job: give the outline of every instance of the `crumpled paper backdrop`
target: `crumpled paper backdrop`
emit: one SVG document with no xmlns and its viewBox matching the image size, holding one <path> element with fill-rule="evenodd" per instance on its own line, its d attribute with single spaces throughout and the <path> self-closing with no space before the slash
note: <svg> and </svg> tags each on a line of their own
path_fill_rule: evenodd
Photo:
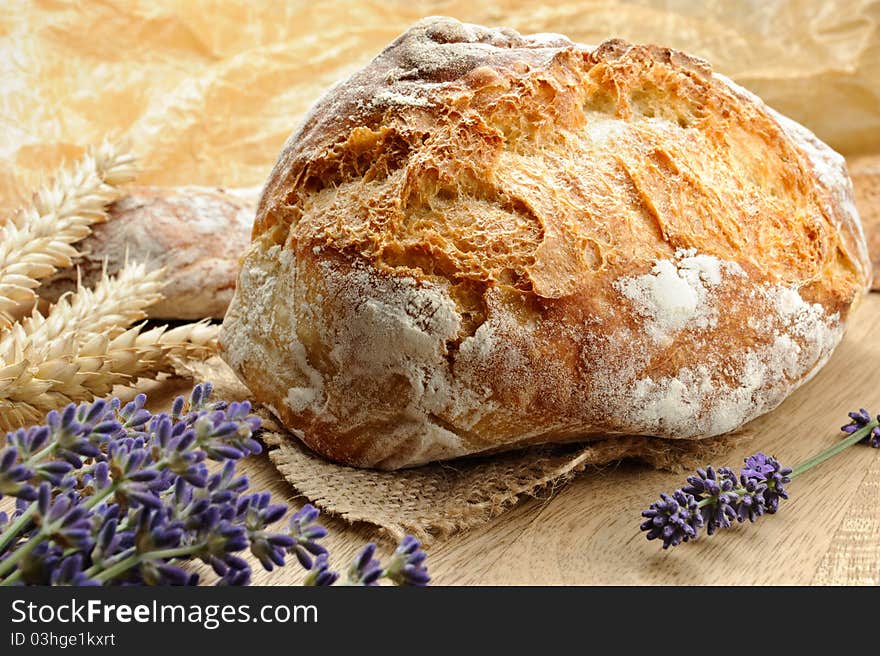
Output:
<svg viewBox="0 0 880 656">
<path fill-rule="evenodd" d="M 673 46 L 708 59 L 716 68 L 762 96 L 772 106 L 801 122 L 847 156 L 880 150 L 880 3 L 863 0 L 818 1 L 728 0 L 557 1 L 503 0 L 298 1 L 248 0 L 110 0 L 83 2 L 40 0 L 6 0 L 0 15 L 0 217 L 15 206 L 43 173 L 110 133 L 129 141 L 145 169 L 138 181 L 150 184 L 248 186 L 262 183 L 284 141 L 308 107 L 329 84 L 362 66 L 408 25 L 425 16 L 440 14 L 487 25 L 506 25 L 523 32 L 562 32 L 577 41 L 594 44 L 611 37 Z"/>
</svg>

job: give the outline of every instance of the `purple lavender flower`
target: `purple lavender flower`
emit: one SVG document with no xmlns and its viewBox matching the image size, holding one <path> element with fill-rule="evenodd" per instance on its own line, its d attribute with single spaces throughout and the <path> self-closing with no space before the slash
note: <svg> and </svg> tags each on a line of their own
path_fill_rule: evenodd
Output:
<svg viewBox="0 0 880 656">
<path fill-rule="evenodd" d="M 208 478 L 206 487 L 209 490 L 212 503 L 221 503 L 226 502 L 233 498 L 248 488 L 249 483 L 246 477 L 235 478 L 235 462 L 231 460 L 226 462 L 220 472 L 213 474 Z"/>
<path fill-rule="evenodd" d="M 759 452 L 744 459 L 744 465 L 740 470 L 740 474 L 748 478 L 755 478 L 759 480 L 765 479 L 767 474 L 773 472 L 776 467 L 773 465 L 779 465 L 776 461 L 762 452 Z"/>
<path fill-rule="evenodd" d="M 851 434 L 860 429 L 868 425 L 872 420 L 872 416 L 865 408 L 861 408 L 858 412 L 849 412 L 848 415 L 851 421 L 847 424 L 841 427 L 842 431 L 848 434 Z"/>
<path fill-rule="evenodd" d="M 182 523 L 186 530 L 195 530 L 202 524 L 202 515 L 212 503 L 205 489 L 198 489 L 198 494 L 193 486 L 181 477 L 175 481 L 170 497 L 166 501 L 174 518 Z"/>
<path fill-rule="evenodd" d="M 51 585 L 52 574 L 57 568 L 59 563 L 63 557 L 63 552 L 62 548 L 47 541 L 43 541 L 37 544 L 17 565 L 19 582 L 28 585 Z M 0 565 L 5 561 L 0 560 Z"/>
<path fill-rule="evenodd" d="M 93 545 L 90 555 L 92 563 L 99 563 L 119 552 L 121 540 L 124 536 L 117 533 L 118 523 L 118 506 L 114 505 L 110 507 L 104 507 L 104 512 L 96 511 L 93 515 L 93 524 L 92 528 L 93 540 Z"/>
<path fill-rule="evenodd" d="M 234 554 L 248 548 L 249 544 L 245 528 L 230 521 L 224 517 L 226 509 L 221 507 L 211 506 L 202 515 L 202 525 L 196 539 L 200 547 L 194 554 L 214 568 L 217 573 L 222 576 L 227 573 L 228 568 L 239 569 L 249 569 L 247 563 Z M 234 509 L 229 508 L 230 512 L 234 514 Z"/>
<path fill-rule="evenodd" d="M 146 395 L 142 394 L 138 394 L 133 401 L 129 402 L 117 412 L 123 428 L 129 432 L 136 434 L 143 431 L 152 416 L 144 407 L 146 400 Z"/>
<path fill-rule="evenodd" d="M 105 490 L 110 484 L 110 469 L 107 461 L 97 462 L 91 473 L 91 480 L 94 484 L 96 492 L 97 491 Z"/>
<path fill-rule="evenodd" d="M 47 461 L 35 465 L 33 470 L 36 477 L 49 482 L 54 486 L 67 487 L 72 482 L 76 482 L 67 475 L 74 469 L 69 462 L 61 461 Z"/>
<path fill-rule="evenodd" d="M 180 567 L 163 562 L 146 561 L 141 568 L 141 574 L 143 583 L 150 585 L 185 586 L 193 586 L 198 585 L 199 579 L 199 575 L 188 572 Z"/>
<path fill-rule="evenodd" d="M 379 579 L 383 576 L 384 572 L 380 562 L 374 558 L 376 547 L 375 543 L 369 543 L 358 553 L 348 571 L 348 582 L 353 585 L 359 585 L 368 586 L 377 585 Z"/>
<path fill-rule="evenodd" d="M 63 585 L 81 587 L 86 586 L 98 586 L 100 583 L 90 578 L 83 573 L 83 556 L 80 554 L 74 554 L 68 557 L 62 558 L 51 568 L 51 572 L 49 576 L 49 585 L 56 586 L 61 586 Z"/>
<path fill-rule="evenodd" d="M 152 415 L 146 408 L 143 394 L 123 406 L 119 399 L 70 406 L 47 415 L 45 425 L 7 433 L 7 446 L 0 451 L 0 493 L 17 497 L 12 521 L 0 512 L 0 584 L 81 585 L 104 584 L 195 585 L 199 577 L 187 571 L 185 561 L 199 558 L 215 569 L 218 585 L 245 585 L 250 582 L 251 566 L 239 554 L 249 549 L 267 569 L 285 564 L 286 555 L 292 552 L 308 571 L 309 584 L 330 585 L 340 576 L 330 569 L 326 550 L 317 542 L 328 532 L 316 522 L 318 510 L 308 505 L 293 515 L 287 532 L 274 533 L 270 526 L 281 520 L 288 507 L 272 503 L 269 493 L 246 494 L 249 479 L 236 475 L 236 460 L 262 450 L 254 435 L 260 427 L 259 419 L 250 415 L 251 404 L 211 401 L 211 384 L 197 385 L 188 399 L 176 398 L 170 414 Z M 429 580 L 424 565 L 425 555 L 415 538 L 403 540 L 386 571 L 375 557 L 375 545 L 366 545 L 348 574 L 353 584 L 372 585 L 384 576 L 400 584 L 421 585 Z M 222 462 L 219 472 L 209 473 L 205 461 L 209 458 Z"/>
<path fill-rule="evenodd" d="M 31 506 L 31 501 L 19 498 L 15 498 L 15 513 L 14 517 L 21 514 Z"/>
<path fill-rule="evenodd" d="M 687 479 L 688 485 L 681 489 L 686 494 L 692 495 L 698 503 L 703 522 L 707 530 L 707 535 L 712 535 L 718 528 L 730 528 L 732 520 L 736 520 L 739 498 L 735 490 L 737 483 L 736 474 L 729 468 L 719 468 L 717 471 L 710 466 L 705 469 L 698 469 L 695 475 L 691 475 Z"/>
<path fill-rule="evenodd" d="M 50 484 L 43 482 L 38 490 L 36 503 L 38 511 L 35 521 L 45 536 L 64 548 L 89 548 L 91 534 L 87 508 L 77 503 L 78 497 L 68 494 L 61 494 L 52 501 Z"/>
<path fill-rule="evenodd" d="M 841 427 L 842 431 L 848 434 L 851 434 L 859 430 L 864 428 L 874 421 L 867 409 L 862 408 L 857 412 L 848 412 L 851 422 Z M 873 448 L 880 448 L 880 425 L 876 425 L 872 429 L 865 437 L 860 440 L 860 443 L 869 445 Z M 880 415 L 878 415 L 877 422 L 880 423 Z"/>
<path fill-rule="evenodd" d="M 245 586 L 250 583 L 251 571 L 249 566 L 242 568 L 237 568 L 229 567 L 221 576 L 217 584 L 220 586 Z"/>
<path fill-rule="evenodd" d="M 738 477 L 731 468 L 701 469 L 687 478 L 687 485 L 670 496 L 665 494 L 641 515 L 647 519 L 639 527 L 648 533 L 647 539 L 662 538 L 664 549 L 696 538 L 701 526 L 705 526 L 709 535 L 720 529 L 729 528 L 733 520 L 754 522 L 765 513 L 776 513 L 780 500 L 789 498 L 785 486 L 791 479 L 794 470 L 782 466 L 775 458 L 759 452 L 746 458 Z M 860 421 L 863 415 L 853 413 Z M 695 510 L 699 521 L 694 521 Z"/>
<path fill-rule="evenodd" d="M 184 422 L 174 423 L 170 416 L 163 414 L 153 418 L 150 426 L 152 435 L 152 450 L 165 454 L 163 460 L 167 466 L 168 470 L 197 487 L 202 487 L 206 484 L 207 470 L 199 465 L 205 459 L 206 454 L 198 448 L 195 442 L 195 432 Z"/>
<path fill-rule="evenodd" d="M 280 520 L 287 512 L 287 506 L 281 505 L 270 505 L 270 493 L 259 493 L 240 498 L 236 512 L 237 517 L 242 521 L 248 533 L 251 551 L 260 561 L 264 568 L 270 572 L 274 566 L 282 567 L 285 563 L 284 556 L 287 550 L 293 547 L 296 543 L 295 539 L 289 535 L 268 532 L 267 528 L 272 524 Z"/>
<path fill-rule="evenodd" d="M 142 448 L 134 448 L 134 442 L 119 441 L 112 444 L 108 450 L 108 464 L 111 477 L 115 486 L 116 497 L 119 502 L 123 502 L 133 505 L 141 505 L 153 508 L 159 508 L 163 504 L 156 491 L 161 488 L 160 471 L 153 467 L 150 452 Z"/>
<path fill-rule="evenodd" d="M 12 496 L 31 501 L 36 498 L 36 492 L 29 482 L 34 475 L 34 471 L 19 462 L 19 450 L 13 445 L 0 452 L 0 499 L 4 496 Z"/>
<path fill-rule="evenodd" d="M 329 569 L 328 555 L 325 552 L 317 556 L 313 564 L 305 578 L 303 584 L 306 586 L 331 586 L 340 578 L 338 573 Z"/>
<path fill-rule="evenodd" d="M 765 513 L 764 493 L 766 490 L 766 482 L 760 480 L 756 478 L 748 478 L 741 474 L 740 481 L 740 486 L 738 490 L 739 497 L 737 507 L 737 518 L 740 523 L 747 521 L 754 522 L 759 517 Z"/>
<path fill-rule="evenodd" d="M 639 528 L 647 533 L 647 539 L 662 539 L 664 549 L 696 538 L 699 528 L 705 524 L 709 535 L 719 528 L 728 528 L 734 518 L 741 523 L 747 520 L 753 522 L 763 515 L 777 513 L 781 500 L 790 498 L 785 486 L 794 478 L 801 475 L 850 446 L 860 442 L 880 449 L 880 414 L 875 420 L 866 409 L 848 413 L 850 421 L 840 429 L 849 436 L 793 468 L 786 467 L 773 457 L 759 452 L 745 458 L 738 479 L 730 468 L 697 470 L 696 474 L 688 477 L 686 486 L 669 495 L 665 494 L 647 510 L 642 512 L 644 519 Z"/>
<path fill-rule="evenodd" d="M 198 445 L 211 460 L 236 460 L 250 454 L 259 454 L 262 448 L 252 436 L 261 426 L 260 418 L 250 416 L 251 406 L 247 401 L 240 403 L 232 403 L 224 410 L 205 411 L 199 414 L 192 423 Z"/>
<path fill-rule="evenodd" d="M 6 438 L 9 445 L 17 448 L 21 455 L 22 460 L 27 460 L 42 450 L 48 443 L 50 434 L 50 430 L 48 426 L 43 425 L 15 431 L 7 434 Z"/>
<path fill-rule="evenodd" d="M 784 485 L 790 482 L 791 468 L 784 467 L 774 458 L 759 452 L 745 459 L 745 466 L 740 470 L 741 476 L 750 479 L 754 479 L 763 486 L 762 497 L 762 506 L 764 511 L 771 514 L 777 512 L 780 499 L 789 499 Z M 744 482 L 743 487 L 747 487 Z"/>
<path fill-rule="evenodd" d="M 67 462 L 75 469 L 82 465 L 81 458 L 99 458 L 101 454 L 101 445 L 109 441 L 110 433 L 96 431 L 92 425 L 78 421 L 77 418 L 80 414 L 74 404 L 69 404 L 59 413 L 53 411 L 48 414 L 46 419 L 50 432 L 50 439 L 55 445 L 55 456 Z M 107 428 L 110 424 L 102 424 L 101 429 Z"/>
<path fill-rule="evenodd" d="M 189 412 L 197 412 L 205 410 L 222 410 L 228 405 L 223 401 L 211 401 L 211 396 L 214 388 L 212 383 L 208 382 L 204 382 L 195 386 L 191 393 L 189 401 Z"/>
<path fill-rule="evenodd" d="M 398 585 L 417 586 L 425 586 L 431 581 L 424 563 L 427 554 L 421 549 L 421 543 L 413 535 L 406 535 L 392 556 L 384 575 Z"/>
<path fill-rule="evenodd" d="M 177 421 L 177 420 L 181 419 L 186 409 L 186 401 L 183 396 L 179 396 L 175 398 L 172 404 L 171 416 L 173 420 Z"/>
<path fill-rule="evenodd" d="M 649 509 L 641 513 L 646 519 L 641 525 L 641 530 L 646 531 L 648 540 L 662 539 L 664 549 L 696 538 L 698 530 L 702 525 L 703 519 L 694 496 L 681 490 L 677 490 L 671 495 L 662 492 L 661 499 L 652 503 Z"/>
<path fill-rule="evenodd" d="M 138 553 L 147 554 L 153 551 L 170 549 L 180 546 L 184 535 L 183 528 L 180 523 L 174 519 L 169 509 L 162 507 L 156 508 L 141 506 L 131 518 L 131 522 L 135 526 L 133 546 Z"/>
<path fill-rule="evenodd" d="M 312 556 L 320 556 L 326 553 L 326 549 L 316 541 L 328 535 L 326 529 L 322 526 L 315 523 L 320 513 L 312 504 L 306 504 L 291 517 L 289 525 L 289 535 L 295 540 L 295 544 L 289 549 L 297 558 L 303 569 L 311 570 L 313 566 Z"/>
</svg>

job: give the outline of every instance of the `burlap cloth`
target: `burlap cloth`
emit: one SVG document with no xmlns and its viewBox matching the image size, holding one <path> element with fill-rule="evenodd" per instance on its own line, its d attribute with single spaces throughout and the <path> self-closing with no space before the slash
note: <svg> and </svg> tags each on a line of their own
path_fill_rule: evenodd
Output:
<svg viewBox="0 0 880 656">
<path fill-rule="evenodd" d="M 487 522 L 513 506 L 520 498 L 541 493 L 545 498 L 590 465 L 599 465 L 626 458 L 640 460 L 656 468 L 678 471 L 702 465 L 713 456 L 732 447 L 741 437 L 734 436 L 698 441 L 673 440 L 639 437 L 620 437 L 584 444 L 548 445 L 491 456 L 466 458 L 397 471 L 383 471 L 359 469 L 333 463 L 316 454 L 289 433 L 264 408 L 256 408 L 265 426 L 260 437 L 266 445 L 271 462 L 296 491 L 322 510 L 351 522 L 367 522 L 395 540 L 410 532 L 426 543 Z M 217 399 L 240 400 L 250 397 L 248 391 L 218 356 L 207 361 L 186 365 L 186 373 L 201 381 L 210 380 L 215 386 Z"/>
</svg>

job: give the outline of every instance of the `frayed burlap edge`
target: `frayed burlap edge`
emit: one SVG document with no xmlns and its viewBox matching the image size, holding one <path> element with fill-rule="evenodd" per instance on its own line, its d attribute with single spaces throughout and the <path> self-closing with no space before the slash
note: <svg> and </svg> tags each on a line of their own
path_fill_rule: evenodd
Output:
<svg viewBox="0 0 880 656">
<path fill-rule="evenodd" d="M 730 448 L 730 438 L 702 442 L 666 441 L 640 437 L 623 437 L 582 445 L 550 445 L 478 458 L 467 458 L 397 471 L 362 470 L 331 463 L 310 451 L 291 435 L 267 430 L 262 436 L 269 448 L 269 458 L 289 483 L 318 507 L 352 522 L 361 521 L 376 525 L 396 539 L 409 532 L 426 541 L 478 526 L 501 514 L 523 497 L 559 488 L 589 465 L 599 465 L 627 458 L 636 458 L 659 468 L 679 470 L 703 464 L 721 449 Z"/>
<path fill-rule="evenodd" d="M 265 409 L 257 409 L 265 424 L 261 437 L 267 446 L 271 462 L 296 491 L 322 510 L 351 522 L 368 522 L 397 540 L 408 532 L 426 542 L 480 525 L 501 514 L 523 497 L 552 493 L 588 466 L 635 458 L 658 468 L 676 471 L 695 467 L 706 462 L 714 455 L 730 448 L 740 438 L 730 437 L 701 441 L 670 440 L 633 436 L 622 436 L 585 444 L 544 445 L 513 452 L 457 460 L 390 472 L 353 468 L 328 461 L 311 451 L 294 436 L 286 432 Z M 218 398 L 247 399 L 248 391 L 218 357 L 206 362 L 187 364 L 188 373 L 198 379 L 213 381 Z"/>
</svg>

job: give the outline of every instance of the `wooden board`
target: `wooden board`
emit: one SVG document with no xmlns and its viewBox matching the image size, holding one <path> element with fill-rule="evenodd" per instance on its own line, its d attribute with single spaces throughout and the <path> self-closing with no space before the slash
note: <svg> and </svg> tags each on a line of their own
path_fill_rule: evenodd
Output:
<svg viewBox="0 0 880 656">
<path fill-rule="evenodd" d="M 880 451 L 857 445 L 793 482 L 789 487 L 791 495 L 778 514 L 666 551 L 639 532 L 640 512 L 662 492 L 682 485 L 684 477 L 628 463 L 589 469 L 570 484 L 534 499 L 528 499 L 490 523 L 429 547 L 429 567 L 436 584 L 874 584 L 880 583 Z M 836 441 L 849 410 L 863 406 L 880 412 L 880 386 L 875 379 L 880 358 L 880 294 L 870 294 L 857 310 L 845 339 L 823 370 L 775 411 L 749 424 L 745 430 L 750 439 L 714 465 L 738 465 L 744 456 L 761 449 L 792 466 Z M 328 542 L 336 567 L 344 567 L 364 542 L 375 536 L 367 526 L 352 527 L 338 520 L 325 522 L 332 534 Z M 276 498 L 302 503 L 265 457 L 248 459 L 243 465 L 255 489 L 270 489 Z M 287 584 L 299 582 L 301 574 L 295 565 L 268 574 L 255 565 L 254 584 Z M 156 402 L 187 388 L 179 381 L 150 386 Z"/>
</svg>

